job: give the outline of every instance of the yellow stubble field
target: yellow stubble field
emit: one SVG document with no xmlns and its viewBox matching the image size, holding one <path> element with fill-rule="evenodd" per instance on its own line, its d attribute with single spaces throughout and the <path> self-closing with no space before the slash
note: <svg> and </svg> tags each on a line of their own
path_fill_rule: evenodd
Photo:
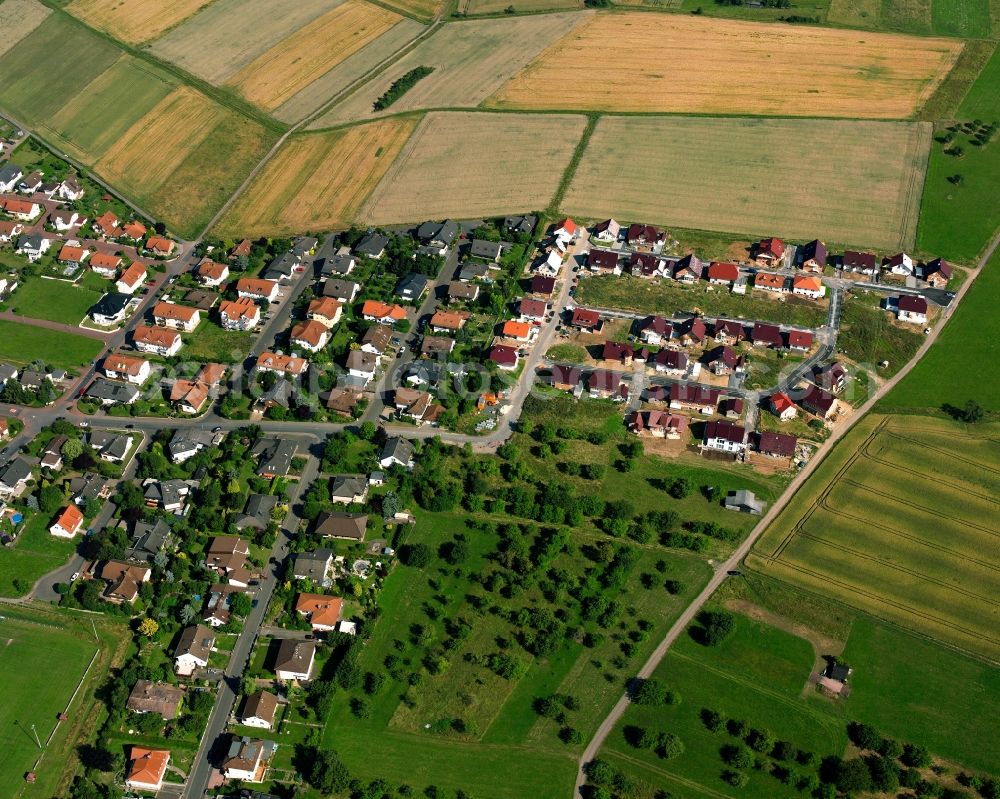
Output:
<svg viewBox="0 0 1000 799">
<path fill-rule="evenodd" d="M 954 64 L 963 46 L 959 40 L 801 26 L 788 26 L 688 16 L 622 12 L 598 15 L 563 37 L 495 93 L 485 105 L 501 108 L 602 110 L 632 112 L 702 113 L 847 117 L 894 119 L 912 117 Z"/>
<path fill-rule="evenodd" d="M 376 39 L 402 19 L 398 14 L 362 0 L 347 0 L 342 4 L 332 9 L 245 66 L 229 80 L 229 84 L 250 101 L 269 110 L 276 108 L 352 54 Z"/>
<path fill-rule="evenodd" d="M 211 0 L 171 0 L 167 2 L 160 0 L 72 0 L 67 7 L 67 11 L 92 26 L 130 44 L 142 43 L 154 39 L 167 30 L 179 24 L 208 4 Z"/>
<path fill-rule="evenodd" d="M 322 133 L 310 133 L 292 137 L 223 218 L 217 232 L 223 236 L 280 235 L 329 228 L 350 223 L 356 216 L 358 209 L 398 155 L 417 124 L 417 117 L 399 117 Z"/>
<path fill-rule="evenodd" d="M 447 217 L 466 218 L 532 211 L 545 208 L 552 199 L 586 126 L 585 116 L 564 114 L 496 114 L 469 112 L 431 112 L 426 117 L 359 213 L 361 222 L 387 224 Z"/>
<path fill-rule="evenodd" d="M 7 0 L 0 4 L 0 31 L 4 32 L 0 40 L 0 56 L 5 53 L 21 40 L 37 28 L 52 11 L 35 0 Z"/>
</svg>

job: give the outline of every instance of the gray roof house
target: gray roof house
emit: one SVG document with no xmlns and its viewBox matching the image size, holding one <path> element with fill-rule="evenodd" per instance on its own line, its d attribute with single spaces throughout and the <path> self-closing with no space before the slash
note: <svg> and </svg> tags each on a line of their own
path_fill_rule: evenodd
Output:
<svg viewBox="0 0 1000 799">
<path fill-rule="evenodd" d="M 413 301 L 419 299 L 427 289 L 428 279 L 425 275 L 417 273 L 410 273 L 402 278 L 398 283 L 396 289 L 396 295 L 406 301 Z"/>
<path fill-rule="evenodd" d="M 504 222 L 504 227 L 509 233 L 530 234 L 534 229 L 538 219 L 533 215 L 525 216 L 513 216 L 505 217 Z"/>
<path fill-rule="evenodd" d="M 132 536 L 133 541 L 132 546 L 127 555 L 128 559 L 141 561 L 152 562 L 156 555 L 172 543 L 171 531 L 164 519 L 160 518 L 153 524 L 138 520 L 133 527 Z"/>
<path fill-rule="evenodd" d="M 325 297 L 332 297 L 346 303 L 353 302 L 360 289 L 360 285 L 353 281 L 336 278 L 329 278 L 323 283 L 322 295 Z"/>
<path fill-rule="evenodd" d="M 294 555 L 292 563 L 292 574 L 295 579 L 307 579 L 318 584 L 323 584 L 327 582 L 333 560 L 333 551 L 326 548 L 319 548 L 311 552 L 301 552 Z"/>
<path fill-rule="evenodd" d="M 459 233 L 459 224 L 453 220 L 448 219 L 440 223 L 429 221 L 422 224 L 417 230 L 417 237 L 420 241 L 437 248 L 442 249 L 451 245 Z"/>
<path fill-rule="evenodd" d="M 251 494 L 248 498 L 243 512 L 235 522 L 237 528 L 242 529 L 250 527 L 265 530 L 271 521 L 271 513 L 278 503 L 279 498 L 273 495 Z"/>
<path fill-rule="evenodd" d="M 263 279 L 274 281 L 287 281 L 292 277 L 295 267 L 299 265 L 299 259 L 291 253 L 286 253 L 273 259 L 261 275 Z"/>
<path fill-rule="evenodd" d="M 9 498 L 19 497 L 24 491 L 28 480 L 32 479 L 32 471 L 30 466 L 23 458 L 17 457 L 4 466 L 0 468 L 0 497 Z"/>
<path fill-rule="evenodd" d="M 398 464 L 408 469 L 412 469 L 414 465 L 413 457 L 414 447 L 412 443 L 406 439 L 399 437 L 391 437 L 386 441 L 379 458 L 379 463 L 382 468 L 388 468 L 394 464 Z"/>
<path fill-rule="evenodd" d="M 318 535 L 340 539 L 362 541 L 365 536 L 368 518 L 366 514 L 339 512 L 322 512 L 317 519 L 315 531 Z"/>
<path fill-rule="evenodd" d="M 726 509 L 756 515 L 761 515 L 765 505 L 762 501 L 758 500 L 753 492 L 748 490 L 739 490 L 735 491 L 731 491 L 724 500 L 723 504 Z"/>
<path fill-rule="evenodd" d="M 464 282 L 469 282 L 478 279 L 484 278 L 488 274 L 489 269 L 485 264 L 479 263 L 466 263 L 461 268 L 458 275 L 458 280 Z"/>
<path fill-rule="evenodd" d="M 321 276 L 326 277 L 337 275 L 348 275 L 352 272 L 356 265 L 356 260 L 351 254 L 336 254 L 331 258 L 323 260 L 320 269 Z"/>
<path fill-rule="evenodd" d="M 107 325 L 116 323 L 124 317 L 124 312 L 132 298 L 128 295 L 116 292 L 109 292 L 101 297 L 90 310 L 90 315 L 95 322 L 102 325 Z"/>
<path fill-rule="evenodd" d="M 372 258 L 381 258 L 389 241 L 388 237 L 383 234 L 376 232 L 370 232 L 355 246 L 354 251 L 356 255 Z"/>
<path fill-rule="evenodd" d="M 140 391 L 136 386 L 126 383 L 119 383 L 102 378 L 97 378 L 85 392 L 85 397 L 100 401 L 104 406 L 118 403 L 131 404 L 138 398 Z"/>
<path fill-rule="evenodd" d="M 494 262 L 498 262 L 502 251 L 501 243 L 475 239 L 472 243 L 469 251 L 470 257 L 479 258 Z"/>
<path fill-rule="evenodd" d="M 260 454 L 260 459 L 257 474 L 265 477 L 286 476 L 290 470 L 292 461 L 296 451 L 296 442 L 285 439 L 263 439 L 254 447 L 254 454 Z"/>
<path fill-rule="evenodd" d="M 368 479 L 362 475 L 337 475 L 331 479 L 331 500 L 336 503 L 347 504 L 355 503 L 360 504 L 366 501 L 368 493 Z"/>
</svg>

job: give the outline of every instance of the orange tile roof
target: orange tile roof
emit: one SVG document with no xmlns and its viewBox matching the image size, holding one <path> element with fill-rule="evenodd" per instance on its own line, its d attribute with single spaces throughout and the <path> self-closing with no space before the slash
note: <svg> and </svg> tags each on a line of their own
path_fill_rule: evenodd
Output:
<svg viewBox="0 0 1000 799">
<path fill-rule="evenodd" d="M 117 227 L 119 223 L 117 216 L 110 211 L 107 211 L 95 220 L 95 225 L 103 230 L 109 230 Z"/>
<path fill-rule="evenodd" d="M 180 334 L 176 331 L 154 326 L 144 325 L 138 325 L 133 332 L 133 339 L 138 342 L 165 347 L 169 347 L 179 338 Z"/>
<path fill-rule="evenodd" d="M 460 329 L 469 317 L 468 313 L 456 311 L 436 311 L 431 320 L 430 325 L 434 327 L 456 330 Z"/>
<path fill-rule="evenodd" d="M 165 773 L 171 754 L 166 750 L 148 749 L 136 746 L 132 746 L 130 753 L 130 762 L 127 780 L 144 784 L 159 784 Z"/>
<path fill-rule="evenodd" d="M 785 394 L 780 392 L 771 396 L 770 401 L 774 409 L 779 413 L 780 413 L 789 408 L 795 408 L 794 404 L 790 398 Z"/>
<path fill-rule="evenodd" d="M 314 320 L 310 320 L 296 324 L 292 329 L 290 337 L 292 341 L 303 341 L 313 347 L 318 347 L 321 343 L 329 334 L 327 328 L 319 322 Z"/>
<path fill-rule="evenodd" d="M 2 200 L 4 209 L 9 213 L 14 214 L 28 214 L 32 213 L 37 204 L 28 201 L 17 199 Z"/>
<path fill-rule="evenodd" d="M 152 250 L 157 252 L 168 253 L 172 252 L 175 243 L 169 239 L 162 237 L 150 237 L 146 242 L 145 246 L 147 250 Z"/>
<path fill-rule="evenodd" d="M 309 304 L 306 313 L 322 316 L 328 319 L 334 319 L 341 307 L 341 303 L 332 297 L 323 297 L 312 300 Z"/>
<path fill-rule="evenodd" d="M 158 318 L 171 319 L 187 322 L 191 321 L 198 312 L 197 309 L 161 301 L 156 304 L 153 309 L 153 315 Z"/>
<path fill-rule="evenodd" d="M 577 227 L 574 221 L 570 218 L 566 218 L 556 224 L 556 229 L 564 229 L 566 232 L 573 233 L 576 231 Z"/>
<path fill-rule="evenodd" d="M 144 365 L 148 363 L 145 359 L 135 357 L 121 354 L 111 354 L 106 357 L 104 363 L 104 369 L 106 373 L 110 371 L 132 375 L 138 375 L 141 371 Z"/>
<path fill-rule="evenodd" d="M 133 220 L 123 225 L 122 228 L 125 234 L 131 238 L 137 240 L 142 238 L 146 234 L 147 230 L 143 224 L 135 220 Z"/>
<path fill-rule="evenodd" d="M 224 279 L 228 272 L 228 266 L 209 260 L 205 260 L 197 265 L 197 272 L 199 276 L 215 280 L 219 280 Z"/>
<path fill-rule="evenodd" d="M 238 292 L 243 292 L 260 296 L 267 297 L 271 296 L 278 284 L 273 281 L 255 278 L 240 278 L 237 282 L 236 288 Z"/>
<path fill-rule="evenodd" d="M 379 319 L 387 317 L 397 321 L 404 319 L 406 314 L 405 309 L 398 305 L 390 305 L 374 300 L 366 300 L 362 307 L 362 316 L 371 316 Z"/>
<path fill-rule="evenodd" d="M 220 315 L 230 320 L 235 321 L 245 317 L 252 318 L 259 316 L 259 308 L 251 298 L 240 298 L 234 301 L 222 301 L 219 309 Z"/>
<path fill-rule="evenodd" d="M 306 360 L 298 357 L 279 354 L 265 351 L 258 357 L 257 364 L 258 368 L 264 368 L 294 374 L 300 374 L 306 370 L 308 363 Z"/>
<path fill-rule="evenodd" d="M 140 262 L 135 262 L 120 276 L 119 281 L 124 283 L 130 287 L 134 287 L 140 284 L 146 278 L 147 271 L 144 265 Z"/>
<path fill-rule="evenodd" d="M 295 608 L 296 612 L 308 616 L 311 624 L 319 626 L 331 627 L 335 625 L 340 618 L 343 604 L 341 598 L 308 593 L 299 593 Z"/>
<path fill-rule="evenodd" d="M 531 327 L 529 324 L 511 320 L 506 322 L 503 326 L 502 331 L 502 336 L 507 337 L 521 339 L 525 339 L 529 337 Z"/>
<path fill-rule="evenodd" d="M 94 254 L 90 259 L 91 268 L 99 267 L 105 269 L 116 269 L 121 263 L 121 258 L 117 256 L 99 252 Z"/>
<path fill-rule="evenodd" d="M 198 380 L 192 381 L 188 380 L 176 379 L 172 385 L 170 395 L 170 402 L 175 403 L 183 401 L 194 409 L 199 410 L 207 399 L 209 392 L 209 386 Z"/>
<path fill-rule="evenodd" d="M 202 367 L 197 376 L 196 379 L 211 385 L 218 383 L 225 374 L 226 368 L 224 364 L 216 363 L 207 363 Z"/>
<path fill-rule="evenodd" d="M 63 511 L 57 520 L 57 524 L 66 531 L 75 531 L 83 523 L 84 519 L 83 514 L 76 505 L 71 503 Z"/>
<path fill-rule="evenodd" d="M 774 288 L 784 288 L 785 284 L 785 276 L 778 274 L 764 273 L 758 272 L 755 277 L 754 282 L 755 286 Z"/>
<path fill-rule="evenodd" d="M 822 288 L 822 282 L 820 278 L 807 276 L 796 276 L 793 281 L 793 288 L 798 289 L 804 289 L 810 291 L 820 291 Z"/>
<path fill-rule="evenodd" d="M 80 262 L 82 259 L 85 252 L 83 248 L 66 244 L 61 249 L 57 260 L 63 261 Z"/>
</svg>

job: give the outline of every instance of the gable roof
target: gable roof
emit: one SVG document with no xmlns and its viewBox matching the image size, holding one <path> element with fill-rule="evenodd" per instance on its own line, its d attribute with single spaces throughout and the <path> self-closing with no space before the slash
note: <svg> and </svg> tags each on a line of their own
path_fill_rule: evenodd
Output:
<svg viewBox="0 0 1000 799">
<path fill-rule="evenodd" d="M 787 457 L 794 456 L 797 443 L 797 437 L 787 434 L 767 432 L 763 432 L 759 434 L 758 443 L 758 449 L 762 452 Z"/>
<path fill-rule="evenodd" d="M 926 314 L 928 309 L 927 301 L 924 297 L 916 295 L 901 295 L 898 300 L 898 307 L 900 311 L 904 311 L 909 313 L 922 314 Z"/>
<path fill-rule="evenodd" d="M 159 318 L 175 320 L 183 322 L 191 322 L 199 313 L 198 309 L 193 308 L 163 301 L 158 301 L 153 309 L 153 314 L 154 318 Z"/>
<path fill-rule="evenodd" d="M 133 331 L 133 341 L 136 342 L 168 348 L 172 346 L 180 336 L 179 332 L 175 330 L 157 326 L 143 325 L 137 325 Z"/>
<path fill-rule="evenodd" d="M 307 616 L 312 625 L 333 627 L 341 617 L 343 601 L 338 597 L 329 596 L 311 593 L 300 593 L 297 598 L 295 606 L 295 612 Z"/>
<path fill-rule="evenodd" d="M 363 540 L 366 532 L 368 516 L 364 514 L 341 512 L 323 512 L 317 519 L 315 531 L 318 535 L 357 540 Z"/>
<path fill-rule="evenodd" d="M 801 247 L 799 252 L 800 264 L 809 261 L 813 261 L 820 266 L 827 266 L 828 251 L 826 246 L 822 241 L 815 239 L 806 244 Z"/>
<path fill-rule="evenodd" d="M 739 267 L 734 263 L 713 262 L 709 265 L 707 275 L 709 280 L 714 280 L 734 282 L 739 278 Z"/>
</svg>

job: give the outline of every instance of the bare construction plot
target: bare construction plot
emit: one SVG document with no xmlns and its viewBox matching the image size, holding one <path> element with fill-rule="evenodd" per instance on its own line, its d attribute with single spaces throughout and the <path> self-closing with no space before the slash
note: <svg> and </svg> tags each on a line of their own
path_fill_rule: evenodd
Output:
<svg viewBox="0 0 1000 799">
<path fill-rule="evenodd" d="M 353 53 L 371 43 L 403 18 L 398 14 L 362 0 L 345 0 L 345 2 L 310 23 L 257 58 L 231 77 L 228 83 L 250 101 L 269 110 L 281 105 Z M 314 94 L 315 106 L 319 106 L 326 97 Z"/>
<path fill-rule="evenodd" d="M 208 4 L 212 0 L 171 0 L 167 2 L 160 0 L 72 0 L 67 7 L 67 11 L 94 27 L 128 43 L 137 44 L 155 39 L 169 29 L 179 24 Z"/>
<path fill-rule="evenodd" d="M 861 421 L 827 458 L 758 541 L 746 562 L 751 568 L 826 595 L 995 661 L 1000 661 L 1000 549 L 1000 453 L 996 437 L 1000 429 L 995 424 L 969 434 L 969 428 L 951 421 L 909 416 L 885 417 L 872 416 Z"/>
<path fill-rule="evenodd" d="M 238 237 L 265 235 L 284 235 L 345 225 L 353 221 L 361 205 L 398 155 L 417 124 L 415 116 L 378 121 L 330 132 L 312 133 L 292 137 L 262 171 L 219 224 L 218 235 Z"/>
<path fill-rule="evenodd" d="M 554 14 L 502 19 L 477 20 L 451 23 L 443 26 L 384 72 L 313 123 L 312 128 L 329 127 L 351 121 L 404 111 L 434 108 L 475 107 L 527 64 L 556 38 L 593 15 L 585 12 L 573 14 Z M 434 67 L 434 72 L 421 80 L 388 109 L 380 114 L 373 112 L 373 104 L 395 80 L 418 66 Z"/>
<path fill-rule="evenodd" d="M 590 110 L 886 118 L 909 118 L 919 109 L 953 65 L 963 45 L 959 40 L 692 17 L 626 12 L 596 17 L 569 33 L 499 91 L 487 104 L 502 108 Z"/>
<path fill-rule="evenodd" d="M 587 218 L 619 217 L 690 228 L 812 238 L 891 249 L 912 246 L 931 131 L 927 123 L 653 117 L 604 117 L 599 121 L 564 198 L 563 210 Z"/>
<path fill-rule="evenodd" d="M 0 55 L 4 54 L 18 42 L 37 28 L 52 11 L 35 0 L 7 0 L 0 4 L 0 31 L 4 32 L 0 38 Z"/>
<path fill-rule="evenodd" d="M 217 0 L 152 44 L 151 51 L 157 56 L 173 62 L 195 75 L 216 84 L 222 83 L 267 51 L 339 4 L 342 0 Z M 304 59 L 312 59 L 316 54 L 304 51 L 299 54 Z"/>
<path fill-rule="evenodd" d="M 444 112 L 428 114 L 362 209 L 361 221 L 373 223 L 399 223 L 451 216 L 463 218 L 529 211 L 546 207 L 553 197 L 585 127 L 586 117 L 574 115 L 532 115 Z"/>
</svg>

